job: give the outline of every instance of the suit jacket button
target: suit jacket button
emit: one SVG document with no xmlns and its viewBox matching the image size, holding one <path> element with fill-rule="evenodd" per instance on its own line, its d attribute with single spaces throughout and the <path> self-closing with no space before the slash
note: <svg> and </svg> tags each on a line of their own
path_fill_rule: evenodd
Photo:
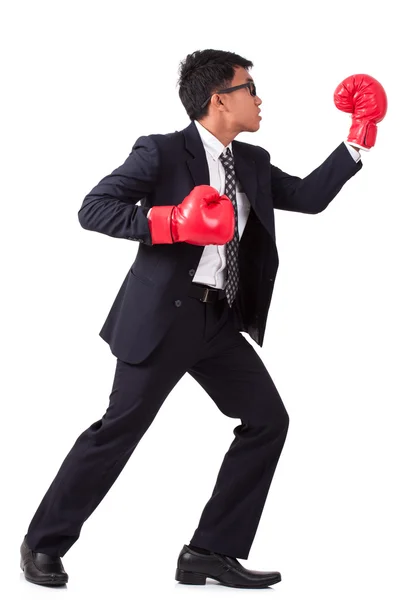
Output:
<svg viewBox="0 0 400 600">
<path fill-rule="evenodd" d="M 195 269 L 191 269 L 190 271 L 189 269 L 189 274 L 190 276 L 194 276 L 195 274 Z"/>
<path fill-rule="evenodd" d="M 175 300 L 174 304 L 176 305 L 174 306 L 180 307 L 182 303 L 181 300 Z"/>
</svg>

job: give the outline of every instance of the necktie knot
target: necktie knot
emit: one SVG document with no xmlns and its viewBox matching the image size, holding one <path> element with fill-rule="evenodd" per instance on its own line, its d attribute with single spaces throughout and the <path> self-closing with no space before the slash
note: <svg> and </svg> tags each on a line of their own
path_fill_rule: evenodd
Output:
<svg viewBox="0 0 400 600">
<path fill-rule="evenodd" d="M 219 158 L 220 158 L 222 162 L 224 162 L 228 163 L 232 161 L 233 161 L 233 157 L 229 147 L 228 147 L 224 153 L 221 153 Z"/>
</svg>

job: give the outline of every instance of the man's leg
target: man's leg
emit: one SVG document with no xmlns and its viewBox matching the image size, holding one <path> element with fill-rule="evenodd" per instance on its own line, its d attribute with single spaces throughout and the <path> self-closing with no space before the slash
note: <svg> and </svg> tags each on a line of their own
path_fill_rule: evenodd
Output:
<svg viewBox="0 0 400 600">
<path fill-rule="evenodd" d="M 289 422 L 289 417 L 277 390 L 263 362 L 252 346 L 234 327 L 230 318 L 210 342 L 202 358 L 188 371 L 212 398 L 222 412 L 228 416 L 241 419 L 241 424 L 234 428 L 235 438 L 223 460 L 212 495 L 203 511 L 197 528 L 190 542 L 191 545 L 233 557 L 247 559 L 259 522 L 274 473 L 286 438 Z"/>
<path fill-rule="evenodd" d="M 194 298 L 188 298 L 184 303 L 172 328 L 152 354 L 140 364 L 130 364 L 117 359 L 115 375 L 109 405 L 104 415 L 81 434 L 64 460 L 56 476 L 42 500 L 29 526 L 26 536 L 28 545 L 33 551 L 62 557 L 79 538 L 82 525 L 94 511 L 118 477 L 140 440 L 152 422 L 166 397 L 190 366 L 197 360 L 198 348 L 203 342 L 205 306 Z"/>
</svg>

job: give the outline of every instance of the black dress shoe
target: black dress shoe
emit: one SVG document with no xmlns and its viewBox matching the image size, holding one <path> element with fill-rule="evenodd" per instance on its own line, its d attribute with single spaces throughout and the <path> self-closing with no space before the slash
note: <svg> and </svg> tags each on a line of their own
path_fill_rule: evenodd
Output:
<svg viewBox="0 0 400 600">
<path fill-rule="evenodd" d="M 199 553 L 185 545 L 179 555 L 176 572 L 175 579 L 181 583 L 188 584 L 205 585 L 207 577 L 217 580 L 222 584 L 230 587 L 251 588 L 265 588 L 281 581 L 281 574 L 275 571 L 267 572 L 249 570 L 245 568 L 239 563 L 237 559 L 221 554 L 212 552 L 208 555 Z"/>
<path fill-rule="evenodd" d="M 24 573 L 25 579 L 30 582 L 42 585 L 60 586 L 66 584 L 68 580 L 68 575 L 65 571 L 60 557 L 51 556 L 43 553 L 32 551 L 28 545 L 25 536 L 20 549 L 21 557 L 20 566 Z"/>
</svg>

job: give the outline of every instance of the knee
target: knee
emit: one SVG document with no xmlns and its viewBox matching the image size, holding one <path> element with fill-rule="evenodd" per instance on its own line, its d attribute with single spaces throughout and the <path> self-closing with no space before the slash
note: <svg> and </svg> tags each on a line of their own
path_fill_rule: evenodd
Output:
<svg viewBox="0 0 400 600">
<path fill-rule="evenodd" d="M 248 424 L 249 427 L 254 427 L 269 436 L 271 435 L 280 437 L 284 436 L 285 438 L 289 427 L 289 416 L 285 408 L 283 407 L 276 411 L 272 412 L 270 411 L 261 418 L 259 414 L 257 418 L 254 417 Z"/>
<path fill-rule="evenodd" d="M 289 417 L 288 413 L 284 407 L 282 407 L 275 415 L 273 421 L 273 428 L 281 433 L 285 433 L 288 431 L 289 423 Z"/>
<path fill-rule="evenodd" d="M 285 408 L 281 419 L 282 429 L 286 431 L 286 432 L 288 431 L 290 419 L 288 413 Z"/>
<path fill-rule="evenodd" d="M 289 426 L 289 417 L 288 413 L 283 405 L 282 405 L 279 410 L 274 413 L 273 416 L 269 415 L 269 419 L 267 419 L 266 424 L 267 428 L 271 429 L 277 433 L 281 434 L 286 436 Z"/>
</svg>

